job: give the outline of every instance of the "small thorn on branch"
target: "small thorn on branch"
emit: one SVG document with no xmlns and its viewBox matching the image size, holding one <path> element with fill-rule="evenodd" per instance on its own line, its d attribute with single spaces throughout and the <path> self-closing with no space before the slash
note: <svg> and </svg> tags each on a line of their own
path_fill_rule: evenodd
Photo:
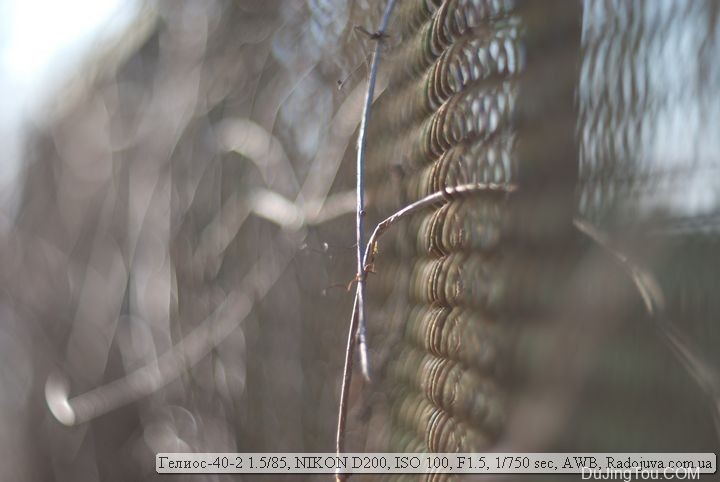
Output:
<svg viewBox="0 0 720 482">
<path fill-rule="evenodd" d="M 390 37 L 383 30 L 379 30 L 374 32 L 370 32 L 362 26 L 356 25 L 354 29 L 368 37 L 371 40 L 384 40 Z"/>
</svg>

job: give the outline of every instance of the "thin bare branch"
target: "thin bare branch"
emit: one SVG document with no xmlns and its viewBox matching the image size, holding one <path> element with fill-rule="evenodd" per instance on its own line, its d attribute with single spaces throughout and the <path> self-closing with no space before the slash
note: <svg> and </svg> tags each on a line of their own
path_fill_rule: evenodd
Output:
<svg viewBox="0 0 720 482">
<path fill-rule="evenodd" d="M 362 265 L 362 278 L 366 277 L 374 262 L 379 238 L 384 233 L 393 225 L 402 219 L 416 212 L 437 204 L 449 198 L 490 192 L 501 193 L 512 193 L 517 188 L 513 185 L 489 184 L 479 183 L 447 188 L 443 191 L 436 192 L 401 209 L 379 223 L 373 231 L 363 252 Z M 356 290 L 346 348 L 344 371 L 343 375 L 337 429 L 337 454 L 343 453 L 347 417 L 349 392 L 352 379 L 352 372 L 356 343 L 356 332 L 359 322 L 360 291 Z M 343 476 L 337 475 L 338 480 L 343 480 Z"/>
<path fill-rule="evenodd" d="M 356 341 L 356 335 L 358 319 L 358 292 L 356 291 L 348 334 L 345 356 L 343 376 L 342 379 L 337 428 L 336 437 L 336 451 L 338 455 L 344 452 L 344 447 L 348 408 L 348 401 L 352 377 L 354 357 Z M 337 474 L 336 478 L 338 482 L 347 479 L 347 474 Z"/>
<path fill-rule="evenodd" d="M 344 439 L 350 381 L 352 376 L 352 368 L 355 340 L 356 324 L 364 325 L 364 250 L 364 218 L 365 214 L 364 193 L 364 178 L 367 129 L 373 100 L 383 36 L 381 35 L 377 39 L 371 62 L 365 101 L 358 134 L 356 177 L 356 233 L 357 255 L 357 272 L 358 282 L 352 318 L 349 330 L 340 402 L 336 448 L 338 455 L 344 451 Z M 369 379 L 369 370 L 367 356 L 366 331 L 360 328 L 359 336 L 363 374 Z M 378 30 L 379 34 L 383 34 L 387 28 L 396 0 L 388 0 Z M 345 476 L 338 474 L 337 481 L 344 480 Z"/>
<path fill-rule="evenodd" d="M 403 208 L 382 221 L 374 229 L 364 250 L 363 261 L 362 275 L 358 277 L 358 285 L 366 280 L 368 272 L 372 271 L 379 237 L 392 225 L 407 216 L 418 211 L 443 201 L 449 197 L 491 192 L 498 192 L 509 193 L 516 190 L 515 185 L 507 185 L 488 183 L 476 183 L 447 188 L 443 191 L 439 191 L 417 201 Z M 358 327 L 361 333 L 364 328 L 362 324 L 366 320 L 360 319 Z M 361 343 L 361 360 L 368 358 L 367 352 L 363 353 Z M 364 349 L 367 350 L 367 343 Z M 357 310 L 362 313 L 361 309 Z"/>
<path fill-rule="evenodd" d="M 443 201 L 449 197 L 461 196 L 492 192 L 509 193 L 516 191 L 516 186 L 511 184 L 476 183 L 447 188 L 443 191 L 439 191 L 425 197 L 401 209 L 377 224 L 368 241 L 363 262 L 363 268 L 365 273 L 370 272 L 374 263 L 374 258 L 377 251 L 377 244 L 380 236 L 391 226 L 403 218 L 421 210 Z"/>
<path fill-rule="evenodd" d="M 376 42 L 371 62 L 364 107 L 358 134 L 356 177 L 356 193 L 357 197 L 356 218 L 357 266 L 357 285 L 359 340 L 362 371 L 366 379 L 370 379 L 370 369 L 368 363 L 365 318 L 365 274 L 363 261 L 364 257 L 364 219 L 365 215 L 364 188 L 365 155 L 367 140 L 367 127 L 370 117 L 373 100 L 381 50 L 387 28 L 396 0 L 388 0 L 382 19 L 374 37 Z"/>
</svg>

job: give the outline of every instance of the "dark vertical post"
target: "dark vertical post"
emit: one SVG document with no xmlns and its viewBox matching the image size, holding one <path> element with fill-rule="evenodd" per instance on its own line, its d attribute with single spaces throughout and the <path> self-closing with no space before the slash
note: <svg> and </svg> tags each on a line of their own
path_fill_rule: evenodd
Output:
<svg viewBox="0 0 720 482">
<path fill-rule="evenodd" d="M 530 236 L 564 244 L 563 239 L 572 234 L 572 219 L 575 212 L 575 194 L 578 166 L 578 153 L 576 137 L 576 108 L 575 97 L 580 57 L 581 15 L 581 2 L 577 0 L 542 2 L 529 0 L 521 3 L 519 10 L 522 16 L 525 33 L 526 71 L 522 78 L 515 119 L 518 132 L 517 152 L 519 169 L 518 177 L 524 229 L 528 229 Z"/>
</svg>

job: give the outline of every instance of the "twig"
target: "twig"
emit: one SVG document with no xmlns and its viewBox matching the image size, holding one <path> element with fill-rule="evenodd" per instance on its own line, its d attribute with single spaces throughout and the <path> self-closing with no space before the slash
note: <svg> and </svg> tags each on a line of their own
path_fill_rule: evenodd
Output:
<svg viewBox="0 0 720 482">
<path fill-rule="evenodd" d="M 450 197 L 461 195 L 470 195 L 479 193 L 496 192 L 510 193 L 516 191 L 516 186 L 511 184 L 479 183 L 475 183 L 446 188 L 445 190 L 436 192 L 421 199 L 409 205 L 404 207 L 379 223 L 373 231 L 364 250 L 362 274 L 357 279 L 365 281 L 367 274 L 373 270 L 374 260 L 377 249 L 377 243 L 380 236 L 392 225 L 406 216 L 442 201 Z M 363 329 L 362 324 L 364 320 L 361 319 L 359 329 Z"/>
<path fill-rule="evenodd" d="M 610 239 L 594 226 L 585 220 L 575 219 L 574 224 L 577 229 L 613 256 L 624 269 L 635 285 L 643 300 L 646 310 L 666 342 L 689 374 L 706 394 L 712 402 L 716 424 L 720 423 L 720 376 L 714 368 L 700 354 L 700 350 L 685 336 L 678 329 L 666 316 L 665 307 L 665 300 L 662 289 L 652 273 L 640 267 L 614 245 Z M 717 430 L 720 434 L 720 424 Z"/>
<path fill-rule="evenodd" d="M 402 219 L 416 212 L 436 204 L 446 199 L 458 196 L 492 192 L 501 193 L 510 193 L 516 190 L 515 185 L 508 185 L 477 183 L 448 188 L 443 191 L 436 192 L 401 209 L 376 225 L 363 252 L 362 265 L 362 277 L 366 277 L 374 262 L 379 238 L 390 227 Z M 357 290 L 354 302 L 346 349 L 344 370 L 341 391 L 337 430 L 337 454 L 344 452 L 344 440 L 348 406 L 347 402 L 352 378 L 352 372 L 356 340 L 355 333 L 358 327 L 359 317 L 359 290 Z M 342 481 L 342 476 L 338 473 L 337 479 Z"/>
<path fill-rule="evenodd" d="M 348 339 L 340 402 L 336 448 L 338 455 L 344 451 L 344 440 L 347 409 L 347 401 L 352 373 L 353 356 L 355 345 L 354 337 L 357 329 L 360 345 L 362 370 L 365 377 L 369 379 L 369 370 L 367 352 L 366 332 L 364 324 L 364 279 L 365 275 L 364 264 L 364 218 L 365 214 L 364 193 L 364 173 L 367 127 L 374 98 L 374 93 L 381 48 L 384 37 L 396 0 L 388 0 L 379 27 L 377 31 L 378 35 L 372 57 L 364 106 L 358 134 L 356 175 L 356 233 L 357 255 L 357 271 L 358 283 Z M 345 479 L 344 475 L 338 474 L 337 481 Z M 355 326 L 359 324 L 360 330 Z"/>
<path fill-rule="evenodd" d="M 348 334 L 345 356 L 344 367 L 341 388 L 336 438 L 336 451 L 338 455 L 344 453 L 344 444 L 345 438 L 348 407 L 348 401 L 352 376 L 355 349 L 358 318 L 358 292 L 356 291 Z M 347 478 L 345 474 L 337 474 L 335 479 L 339 482 Z"/>
<path fill-rule="evenodd" d="M 376 43 L 372 57 L 364 107 L 359 128 L 357 151 L 356 194 L 357 198 L 356 217 L 357 271 L 358 282 L 357 286 L 358 314 L 358 333 L 360 349 L 360 356 L 362 372 L 366 379 L 370 379 L 370 369 L 368 364 L 365 317 L 365 274 L 363 261 L 364 257 L 364 219 L 365 213 L 364 188 L 365 155 L 367 139 L 367 126 L 369 121 L 373 99 L 381 49 L 390 17 L 397 0 L 388 0 L 385 10 L 378 29 L 374 37 Z"/>
<path fill-rule="evenodd" d="M 371 272 L 374 264 L 374 259 L 377 252 L 377 243 L 380 236 L 391 226 L 403 218 L 413 213 L 438 203 L 450 197 L 492 192 L 511 193 L 516 190 L 516 186 L 511 184 L 475 183 L 446 188 L 444 191 L 439 191 L 425 197 L 403 208 L 377 224 L 368 241 L 363 262 L 365 272 Z"/>
</svg>

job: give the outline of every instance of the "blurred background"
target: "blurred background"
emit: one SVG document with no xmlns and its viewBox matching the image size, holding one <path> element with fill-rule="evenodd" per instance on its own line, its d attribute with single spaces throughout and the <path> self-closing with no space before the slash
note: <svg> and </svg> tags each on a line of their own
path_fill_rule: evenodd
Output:
<svg viewBox="0 0 720 482">
<path fill-rule="evenodd" d="M 347 434 L 347 451 L 432 451 L 717 452 L 719 444 L 720 240 L 720 62 L 720 4 L 712 0 L 604 1 L 398 0 L 385 36 L 374 36 L 386 3 L 366 0 L 246 1 L 216 0 L 0 0 L 0 473 L 0 481 L 154 480 L 156 452 L 333 452 L 346 338 L 352 309 L 355 268 L 355 153 L 371 51 L 382 41 L 380 67 L 369 128 L 367 168 L 368 234 L 381 219 L 431 193 L 466 184 L 516 187 L 515 191 L 455 194 L 398 222 L 382 237 L 367 289 L 373 383 L 352 379 Z M 181 480 L 221 480 L 229 476 L 182 475 Z M 328 477 L 287 476 L 293 480 L 324 480 Z"/>
</svg>

